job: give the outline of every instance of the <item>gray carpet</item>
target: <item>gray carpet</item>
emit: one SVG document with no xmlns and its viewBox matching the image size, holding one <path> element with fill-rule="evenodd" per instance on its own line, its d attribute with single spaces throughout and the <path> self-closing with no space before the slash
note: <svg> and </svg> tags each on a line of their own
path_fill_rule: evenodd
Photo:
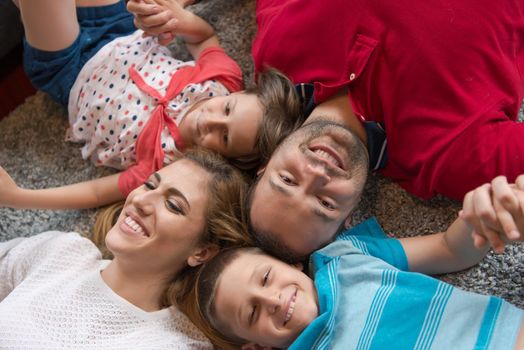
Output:
<svg viewBox="0 0 524 350">
<path fill-rule="evenodd" d="M 30 188 L 42 188 L 72 183 L 97 177 L 109 171 L 98 168 L 81 159 L 78 145 L 63 142 L 68 124 L 64 110 L 42 93 L 38 93 L 0 122 L 0 163 L 13 177 L 19 185 Z M 356 213 L 354 221 L 358 222 L 370 216 L 376 216 L 388 234 L 399 236 L 430 233 L 445 229 L 453 220 L 461 205 L 440 197 L 424 202 L 407 194 L 395 184 L 377 175 L 372 175 L 368 185 L 364 199 Z M 480 264 L 466 271 L 440 277 L 451 283 L 469 290 L 481 293 L 498 295 L 524 309 L 524 244 L 510 246 L 504 255 L 489 254 Z M 240 63 L 248 82 L 251 78 L 252 63 L 250 57 L 250 44 L 255 32 L 254 17 L 255 0 L 240 1 L 213 0 L 194 6 L 194 10 L 210 21 L 216 29 L 226 50 Z M 89 233 L 96 211 L 43 211 L 15 210 L 3 208 L 0 212 L 0 241 L 20 236 L 29 236 L 51 229 Z M 181 48 L 175 45 L 174 50 L 178 55 L 187 55 Z"/>
</svg>

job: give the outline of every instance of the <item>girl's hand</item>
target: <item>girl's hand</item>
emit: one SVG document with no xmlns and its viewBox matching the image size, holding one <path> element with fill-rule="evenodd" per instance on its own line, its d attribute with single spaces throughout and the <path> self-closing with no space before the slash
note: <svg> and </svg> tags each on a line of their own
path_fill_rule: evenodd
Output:
<svg viewBox="0 0 524 350">
<path fill-rule="evenodd" d="M 504 176 L 500 176 L 494 179 L 490 184 L 486 184 L 466 194 L 463 205 L 463 209 L 459 214 L 462 219 L 473 229 L 473 236 L 475 247 L 482 247 L 488 242 L 497 253 L 502 253 L 507 242 L 520 240 L 524 240 L 524 174 L 517 178 L 515 185 L 508 184 L 507 180 Z"/>
<path fill-rule="evenodd" d="M 158 36 L 159 43 L 162 45 L 168 45 L 174 38 L 176 33 L 178 20 L 176 16 L 179 16 L 185 11 L 176 0 L 167 1 L 145 0 L 130 0 L 127 4 L 127 9 L 135 16 L 134 25 L 143 30 L 146 36 Z"/>
<path fill-rule="evenodd" d="M 20 189 L 14 181 L 6 171 L 0 165 L 0 207 L 12 207 L 16 201 L 17 195 Z"/>
</svg>

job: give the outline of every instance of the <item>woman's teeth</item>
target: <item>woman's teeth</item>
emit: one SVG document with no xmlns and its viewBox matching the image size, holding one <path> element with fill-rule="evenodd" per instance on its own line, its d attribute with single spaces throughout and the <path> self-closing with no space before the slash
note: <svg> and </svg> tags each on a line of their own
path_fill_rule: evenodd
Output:
<svg viewBox="0 0 524 350">
<path fill-rule="evenodd" d="M 129 216 L 125 218 L 124 222 L 138 234 L 142 235 L 146 235 L 146 234 L 142 227 L 134 220 L 130 217 Z"/>
</svg>

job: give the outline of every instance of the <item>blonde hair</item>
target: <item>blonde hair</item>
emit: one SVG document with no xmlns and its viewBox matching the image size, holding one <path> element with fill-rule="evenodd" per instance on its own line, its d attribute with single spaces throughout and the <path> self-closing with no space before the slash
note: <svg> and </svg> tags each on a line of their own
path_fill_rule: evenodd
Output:
<svg viewBox="0 0 524 350">
<path fill-rule="evenodd" d="M 217 244 L 221 249 L 237 245 L 246 245 L 251 243 L 246 226 L 242 219 L 244 208 L 244 197 L 247 190 L 247 181 L 241 172 L 223 159 L 223 157 L 210 151 L 200 149 L 188 151 L 175 161 L 186 159 L 191 161 L 203 168 L 212 176 L 208 184 L 209 198 L 205 214 L 205 225 L 200 238 L 200 243 L 208 243 Z M 167 288 L 161 301 L 163 307 L 175 305 L 184 312 L 192 319 L 194 311 L 189 303 L 192 299 L 190 297 L 194 285 L 195 275 L 199 269 L 186 266 L 174 279 Z M 123 202 L 111 205 L 101 212 L 97 218 L 92 239 L 99 247 L 105 257 L 111 257 L 104 243 L 106 234 L 116 222 L 123 206 Z"/>
</svg>

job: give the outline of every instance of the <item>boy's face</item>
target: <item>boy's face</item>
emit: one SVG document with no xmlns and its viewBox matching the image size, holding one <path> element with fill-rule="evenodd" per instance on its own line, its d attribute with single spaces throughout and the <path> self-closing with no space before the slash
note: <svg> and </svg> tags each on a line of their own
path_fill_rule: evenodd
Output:
<svg viewBox="0 0 524 350">
<path fill-rule="evenodd" d="M 230 95 L 210 98 L 196 105 L 183 119 L 179 127 L 184 144 L 188 148 L 199 146 L 216 152 L 228 158 L 237 158 L 254 154 L 255 141 L 263 116 L 262 107 L 256 95 L 241 93 L 235 93 Z"/>
<path fill-rule="evenodd" d="M 259 345 L 283 348 L 288 347 L 299 335 L 318 315 L 317 296 L 313 281 L 296 266 L 292 266 L 262 253 L 244 252 L 225 268 L 219 279 L 215 299 L 215 306 L 219 324 L 226 326 L 233 335 Z"/>
</svg>

